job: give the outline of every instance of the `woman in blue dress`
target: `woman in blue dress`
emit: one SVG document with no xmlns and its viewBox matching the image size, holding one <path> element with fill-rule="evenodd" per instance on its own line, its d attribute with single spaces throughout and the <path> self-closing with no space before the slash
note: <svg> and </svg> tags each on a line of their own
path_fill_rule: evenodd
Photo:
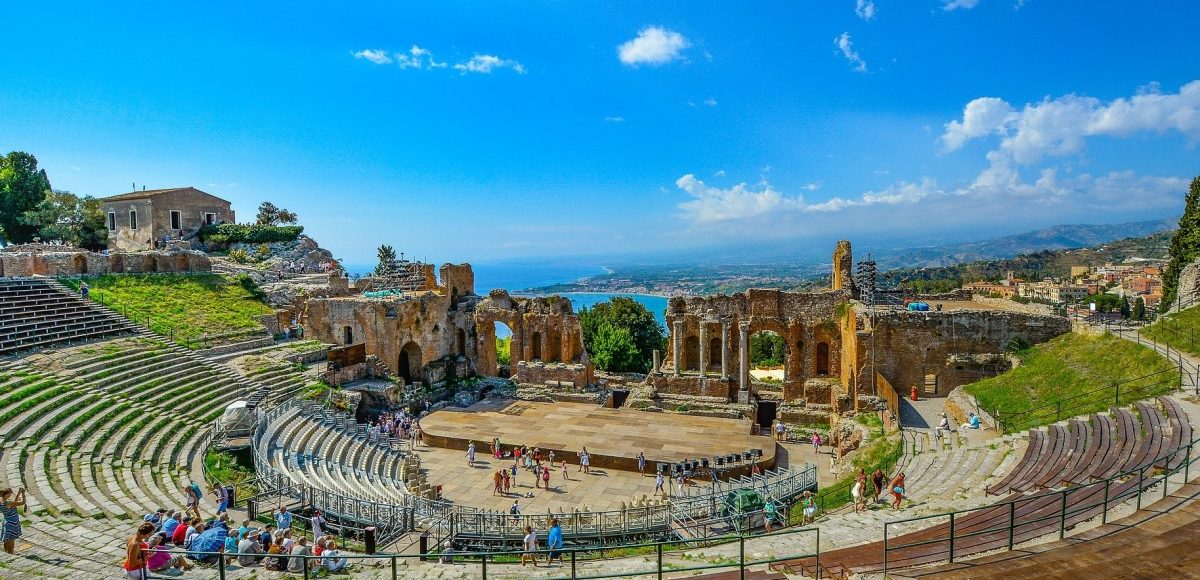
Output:
<svg viewBox="0 0 1200 580">
<path fill-rule="evenodd" d="M 9 488 L 0 489 L 0 514 L 3 518 L 3 523 L 0 527 L 0 537 L 3 541 L 3 550 L 9 554 L 14 554 L 16 541 L 21 535 L 21 528 L 20 517 L 16 509 L 25 505 L 25 492 L 24 488 L 19 489 L 14 496 L 13 490 Z"/>
</svg>

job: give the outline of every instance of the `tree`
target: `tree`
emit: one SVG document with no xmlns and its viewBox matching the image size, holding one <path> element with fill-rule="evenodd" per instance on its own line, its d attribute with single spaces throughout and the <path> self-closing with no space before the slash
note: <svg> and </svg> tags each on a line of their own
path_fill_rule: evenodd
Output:
<svg viewBox="0 0 1200 580">
<path fill-rule="evenodd" d="M 397 269 L 397 262 L 396 253 L 393 247 L 384 243 L 377 250 L 378 263 L 374 271 L 374 275 L 379 276 L 386 276 L 394 274 Z"/>
<path fill-rule="evenodd" d="M 654 350 L 663 350 L 665 343 L 665 332 L 652 313 L 641 303 L 629 297 L 614 297 L 609 300 L 581 310 L 579 315 L 584 344 L 593 360 L 599 368 L 614 372 L 648 372 L 652 363 Z M 605 321 L 616 331 L 620 329 L 627 331 L 635 348 L 636 356 L 626 364 L 624 356 L 618 352 L 601 352 L 601 349 L 614 348 L 621 346 L 615 337 L 608 336 L 603 344 L 597 342 L 599 329 Z M 616 366 L 606 367 L 598 363 L 601 357 Z"/>
<path fill-rule="evenodd" d="M 1163 294 L 1162 303 L 1164 309 L 1177 298 L 1179 278 L 1183 269 L 1200 257 L 1200 176 L 1196 176 L 1192 181 L 1185 199 L 1185 207 L 1177 229 L 1170 242 L 1170 259 L 1163 273 Z"/>
<path fill-rule="evenodd" d="M 1132 318 L 1136 320 L 1145 320 L 1145 302 L 1143 297 L 1139 296 L 1134 303 L 1132 311 Z"/>
<path fill-rule="evenodd" d="M 501 338 L 497 336 L 496 341 L 497 363 L 500 365 L 509 365 L 511 361 L 511 336 Z"/>
<path fill-rule="evenodd" d="M 276 226 L 286 224 L 295 224 L 298 220 L 298 216 L 293 212 L 276 206 L 269 201 L 265 201 L 260 204 L 256 218 L 256 223 L 260 225 L 265 225 Z"/>
<path fill-rule="evenodd" d="M 39 227 L 23 222 L 24 213 L 36 209 L 50 190 L 50 184 L 45 171 L 37 169 L 37 160 L 33 155 L 22 152 L 10 152 L 7 156 L 0 158 L 0 238 L 12 243 L 27 243 L 38 233 Z"/>
<path fill-rule="evenodd" d="M 750 337 L 750 363 L 756 367 L 769 367 L 781 365 L 783 360 L 783 351 L 784 345 L 783 338 L 777 334 L 769 332 L 757 332 Z"/>
<path fill-rule="evenodd" d="M 37 235 L 44 240 L 58 240 L 91 250 L 100 250 L 106 248 L 108 234 L 104 215 L 100 201 L 90 196 L 80 198 L 67 191 L 57 190 L 47 193 L 42 201 L 34 208 L 23 213 L 20 220 L 25 225 L 37 228 Z"/>
<path fill-rule="evenodd" d="M 634 338 L 628 329 L 623 327 L 616 327 L 608 320 L 601 320 L 596 327 L 589 344 L 594 352 L 592 359 L 596 366 L 601 369 L 616 372 L 636 371 L 644 368 Z"/>
<path fill-rule="evenodd" d="M 1132 313 L 1132 309 L 1130 303 L 1128 299 L 1122 298 L 1120 304 L 1120 312 L 1123 318 L 1127 319 L 1131 317 Z"/>
</svg>

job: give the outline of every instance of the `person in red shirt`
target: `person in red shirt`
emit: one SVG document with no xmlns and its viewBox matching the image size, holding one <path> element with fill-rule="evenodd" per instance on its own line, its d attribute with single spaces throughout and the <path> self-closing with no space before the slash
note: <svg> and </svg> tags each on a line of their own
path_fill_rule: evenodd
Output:
<svg viewBox="0 0 1200 580">
<path fill-rule="evenodd" d="M 193 528 L 191 524 L 193 520 L 189 517 L 185 517 L 176 528 L 172 534 L 171 541 L 176 545 L 183 545 L 188 533 L 188 530 Z"/>
</svg>

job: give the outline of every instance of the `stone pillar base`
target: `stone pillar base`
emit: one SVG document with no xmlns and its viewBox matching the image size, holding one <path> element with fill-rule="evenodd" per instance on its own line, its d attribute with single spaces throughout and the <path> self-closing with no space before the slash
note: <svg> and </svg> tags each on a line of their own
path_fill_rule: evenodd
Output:
<svg viewBox="0 0 1200 580">
<path fill-rule="evenodd" d="M 738 404 L 750 404 L 750 393 L 748 389 L 742 389 L 738 391 Z"/>
</svg>

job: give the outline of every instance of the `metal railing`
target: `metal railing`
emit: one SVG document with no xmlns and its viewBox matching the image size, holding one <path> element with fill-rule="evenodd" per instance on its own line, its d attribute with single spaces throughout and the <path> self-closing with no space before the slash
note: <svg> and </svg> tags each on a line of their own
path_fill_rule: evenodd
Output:
<svg viewBox="0 0 1200 580">
<path fill-rule="evenodd" d="M 561 557 L 562 567 L 553 570 L 546 568 L 547 576 L 533 576 L 542 568 L 522 568 L 530 578 L 581 579 L 599 579 L 655 576 L 661 579 L 667 574 L 693 573 L 724 570 L 739 572 L 742 577 L 752 568 L 791 560 L 812 559 L 820 566 L 820 528 L 793 528 L 754 536 L 812 536 L 811 542 L 804 542 L 802 537 L 785 545 L 811 544 L 812 548 L 782 555 L 760 556 L 746 551 L 747 535 L 729 535 L 718 538 L 650 542 L 599 547 L 540 548 L 531 552 L 515 551 L 431 551 L 415 554 L 338 555 L 334 557 L 254 554 L 255 559 L 276 558 L 286 559 L 289 564 L 296 561 L 302 562 L 301 570 L 290 573 L 295 577 L 307 579 L 318 577 L 318 569 L 330 560 L 345 560 L 350 563 L 385 562 L 390 563 L 390 578 L 399 579 L 401 570 L 411 573 L 413 565 L 422 562 L 436 561 L 449 566 L 467 565 L 478 569 L 473 576 L 484 579 L 489 578 L 489 569 L 499 565 L 518 563 L 523 554 L 532 554 L 544 562 L 553 554 Z M 711 545 L 716 540 L 727 543 L 738 542 L 735 556 L 700 559 L 685 558 L 682 562 L 667 562 L 667 557 L 701 545 Z M 237 555 L 215 552 L 164 550 L 171 554 L 182 555 L 207 563 L 223 580 L 228 572 L 239 568 L 227 561 Z M 592 569 L 580 569 L 582 565 L 638 555 L 648 564 L 638 569 L 610 572 Z M 144 578 L 177 578 L 170 574 L 157 575 L 143 568 Z"/>
<path fill-rule="evenodd" d="M 1183 387 L 1184 382 L 1179 367 L 1165 369 L 1081 393 L 1028 409 L 1012 412 L 993 409 L 991 414 L 1002 432 L 1010 432 L 1052 423 L 1084 413 L 1104 409 L 1110 406 L 1118 406 Z"/>
<path fill-rule="evenodd" d="M 966 555 L 999 549 L 1012 550 L 1015 544 L 1053 533 L 1053 525 L 1046 526 L 1046 522 L 1056 522 L 1059 539 L 1065 537 L 1067 529 L 1079 523 L 1100 516 L 1102 524 L 1107 522 L 1110 506 L 1117 505 L 1136 497 L 1136 508 L 1141 510 L 1143 493 L 1158 485 L 1162 484 L 1162 498 L 1167 498 L 1169 477 L 1182 473 L 1181 487 L 1189 482 L 1193 451 L 1200 438 L 1196 438 L 1177 448 L 1160 454 L 1140 467 L 1120 473 L 1106 479 L 1057 491 L 1033 495 L 978 508 L 904 519 L 885 523 L 883 545 L 883 575 L 887 576 L 891 554 L 900 550 L 943 544 L 947 546 L 946 556 L 950 563 Z M 935 537 L 896 545 L 896 537 L 890 535 L 890 529 L 934 519 L 948 519 L 947 526 L 939 530 L 929 526 L 913 534 L 929 534 L 932 530 Z M 999 518 L 992 524 L 988 524 L 987 515 L 991 513 L 1001 514 L 1006 512 L 1008 516 Z M 956 526 L 969 517 L 968 531 Z M 1178 465 L 1169 464 L 1182 453 L 1186 455 Z M 973 543 L 963 542 L 972 538 L 981 538 Z M 981 522 L 985 528 L 977 529 Z M 1161 475 L 1154 475 L 1161 468 Z"/>
</svg>

